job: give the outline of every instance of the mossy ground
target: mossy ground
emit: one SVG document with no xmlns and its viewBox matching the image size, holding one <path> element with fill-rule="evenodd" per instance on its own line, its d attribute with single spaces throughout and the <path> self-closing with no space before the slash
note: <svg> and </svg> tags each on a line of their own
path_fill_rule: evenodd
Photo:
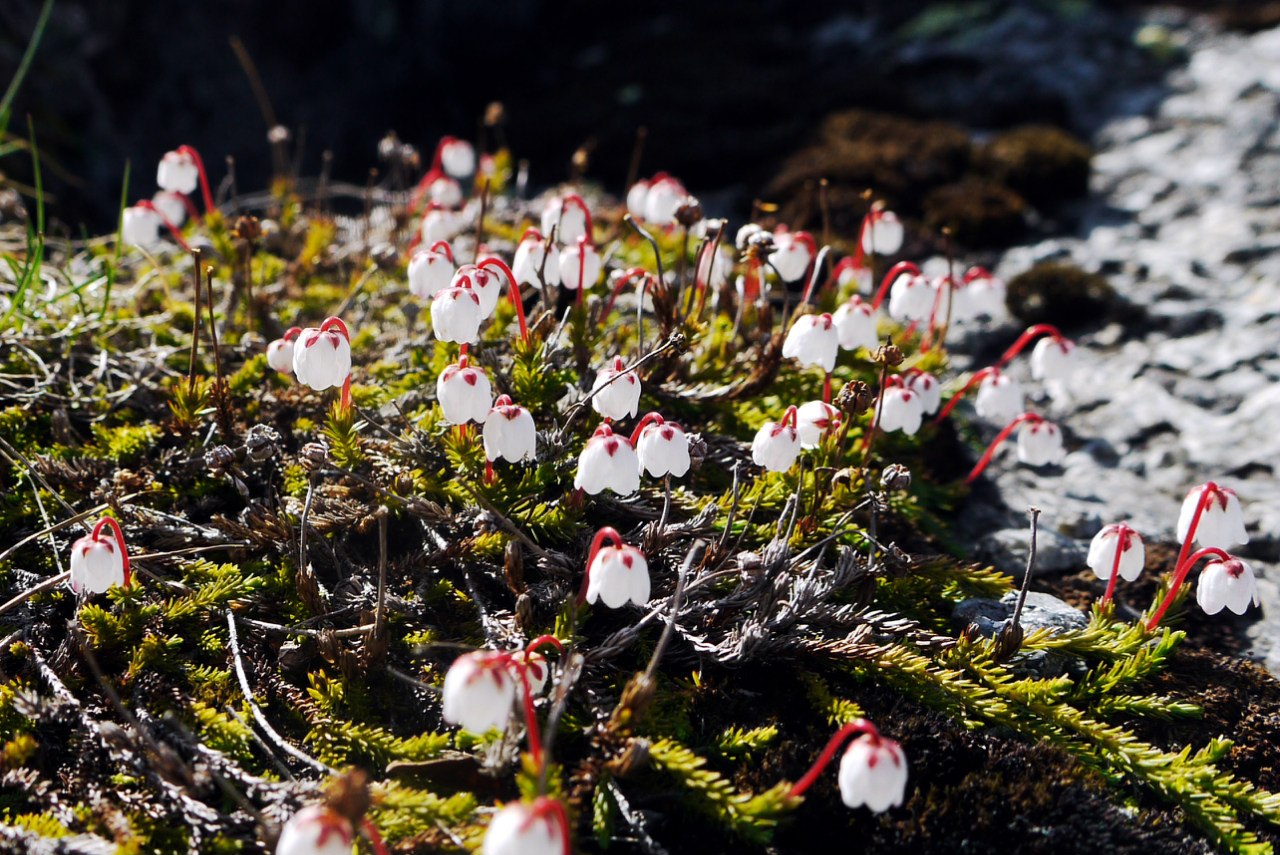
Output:
<svg viewBox="0 0 1280 855">
<path fill-rule="evenodd" d="M 606 356 L 639 357 L 633 307 L 599 319 L 600 294 L 576 309 L 562 294 L 553 313 L 526 292 L 533 343 L 515 341 L 511 306 L 503 304 L 473 354 L 501 390 L 532 410 L 541 434 L 537 465 L 503 465 L 488 483 L 477 436 L 443 424 L 434 379 L 458 352 L 426 334 L 424 310 L 406 294 L 403 252 L 414 227 L 393 198 L 364 216 L 336 217 L 284 184 L 263 213 L 277 226 L 255 244 L 216 216 L 187 232 L 209 237 L 223 385 L 205 322 L 191 380 L 187 378 L 195 317 L 191 258 L 175 252 L 115 254 L 112 241 L 49 245 L 43 286 L 11 300 L 0 336 L 2 596 L 5 600 L 58 573 L 78 526 L 51 527 L 82 512 L 120 517 L 141 570 L 136 585 L 81 602 L 59 587 L 0 614 L 0 810 L 14 851 L 86 834 L 130 852 L 263 852 L 282 819 L 316 795 L 326 767 L 363 766 L 373 778 L 373 818 L 397 853 L 475 849 L 494 804 L 537 788 L 518 736 L 462 734 L 442 723 L 436 687 L 460 648 L 512 646 L 547 631 L 567 641 L 565 696 L 542 705 L 559 717 L 547 785 L 570 803 L 577 846 L 585 851 L 815 851 L 857 840 L 864 851 L 1271 852 L 1280 805 L 1266 752 L 1280 696 L 1272 679 L 1167 630 L 1148 635 L 1130 620 L 1095 612 L 1087 629 L 1058 636 L 1028 634 L 1023 650 L 1057 650 L 1080 661 L 1073 678 L 1024 679 L 990 642 L 959 639 L 949 613 L 961 598 L 1005 593 L 1013 582 L 951 549 L 950 513 L 969 496 L 958 482 L 968 441 L 949 427 L 878 438 L 862 470 L 866 412 L 787 473 L 764 473 L 750 464 L 747 443 L 760 423 L 820 394 L 822 376 L 779 359 L 781 304 L 746 312 L 736 328 L 729 305 L 699 311 L 687 275 L 646 321 L 643 411 L 654 408 L 701 436 L 700 467 L 676 483 L 666 526 L 662 484 L 648 480 L 636 497 L 582 496 L 571 489 L 576 456 L 596 419 L 565 414 Z M 837 724 L 862 714 L 903 744 L 913 768 L 905 806 L 881 816 L 842 808 L 831 772 L 802 800 L 786 795 Z M 316 323 L 340 306 L 353 332 L 355 413 L 268 370 L 261 352 L 274 327 Z M 647 609 L 574 608 L 590 535 L 609 524 L 649 554 L 656 597 Z M 652 265 L 652 251 L 602 201 L 597 235 L 622 266 Z M 490 249 L 507 254 L 533 209 L 505 196 L 483 225 Z M 691 577 L 652 685 L 633 682 L 658 645 L 681 563 L 693 549 Z M 835 381 L 878 383 L 880 368 L 863 352 L 842 354 Z M 945 351 L 920 352 L 919 337 L 886 325 L 913 365 L 945 372 Z M 694 244 L 677 233 L 658 235 L 667 269 L 688 273 Z M 888 491 L 877 479 L 889 461 L 912 467 L 912 486 Z M 1247 695 L 1254 705 L 1243 730 L 1231 725 L 1225 710 Z M 256 705 L 284 743 L 269 735 L 240 689 L 240 666 Z"/>
</svg>

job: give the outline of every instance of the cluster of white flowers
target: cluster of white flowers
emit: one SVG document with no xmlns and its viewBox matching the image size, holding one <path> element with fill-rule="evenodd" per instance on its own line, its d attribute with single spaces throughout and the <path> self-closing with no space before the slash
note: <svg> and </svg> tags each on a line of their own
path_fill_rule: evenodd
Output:
<svg viewBox="0 0 1280 855">
<path fill-rule="evenodd" d="M 1237 614 L 1244 614 L 1250 606 L 1259 604 L 1256 579 L 1251 566 L 1226 551 L 1249 541 L 1239 500 L 1235 492 L 1211 481 L 1193 488 L 1182 501 L 1177 526 L 1177 535 L 1183 545 L 1175 563 L 1173 581 L 1170 590 L 1149 621 L 1148 628 L 1154 630 L 1172 603 L 1181 585 L 1199 560 L 1209 558 L 1201 572 L 1196 591 L 1197 602 L 1207 614 L 1216 614 L 1225 608 Z M 1136 580 L 1145 567 L 1145 549 L 1141 536 L 1127 523 L 1105 525 L 1091 540 L 1087 563 L 1098 578 L 1109 581 L 1103 603 L 1112 599 L 1118 577 L 1130 581 Z M 1202 548 L 1192 551 L 1197 544 Z"/>
</svg>

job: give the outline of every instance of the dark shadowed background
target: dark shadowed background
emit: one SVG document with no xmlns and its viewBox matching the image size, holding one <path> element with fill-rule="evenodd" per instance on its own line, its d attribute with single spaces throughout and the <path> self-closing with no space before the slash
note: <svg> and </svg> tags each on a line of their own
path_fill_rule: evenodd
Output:
<svg viewBox="0 0 1280 855">
<path fill-rule="evenodd" d="M 238 35 L 256 65 L 276 118 L 303 142 L 302 172 L 318 172 L 322 150 L 333 151 L 335 178 L 362 182 L 376 161 L 376 143 L 390 129 L 428 154 L 441 133 L 474 137 L 486 104 L 498 100 L 507 106 L 507 136 L 517 157 L 530 159 L 535 187 L 565 178 L 572 154 L 582 144 L 592 152 L 588 174 L 616 190 L 623 183 L 637 126 L 650 128 L 643 171 L 672 170 L 722 208 L 740 207 L 775 174 L 781 160 L 811 137 L 815 123 L 831 109 L 854 106 L 956 120 L 971 128 L 994 129 L 1025 122 L 1051 122 L 1085 134 L 1109 113 L 1127 106 L 1110 102 L 1099 66 L 1141 63 L 1128 17 L 1115 5 L 1072 0 L 936 3 L 909 0 L 688 2 L 669 4 L 528 0 L 334 0 L 225 0 L 164 4 L 149 0 L 59 0 L 32 71 L 16 103 L 11 131 L 25 133 L 25 113 L 33 119 L 58 217 L 93 229 L 112 226 L 125 162 L 135 164 L 132 196 L 151 195 L 155 162 L 164 151 L 186 142 L 198 147 L 219 176 L 225 155 L 234 156 L 241 189 L 261 187 L 271 171 L 266 121 L 229 40 Z M 8 81 L 40 11 L 37 0 L 0 0 L 0 79 Z M 8 157 L 0 168 L 19 179 L 30 173 L 22 157 Z"/>
</svg>

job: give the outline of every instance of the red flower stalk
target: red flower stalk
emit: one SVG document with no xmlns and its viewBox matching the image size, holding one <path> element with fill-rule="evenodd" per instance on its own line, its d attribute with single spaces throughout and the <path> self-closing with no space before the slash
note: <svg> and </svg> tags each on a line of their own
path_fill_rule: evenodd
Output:
<svg viewBox="0 0 1280 855">
<path fill-rule="evenodd" d="M 1147 623 L 1147 629 L 1150 633 L 1157 628 L 1161 620 L 1174 601 L 1177 593 L 1195 564 L 1203 558 L 1210 557 L 1215 557 L 1224 562 L 1231 561 L 1232 557 L 1226 551 L 1216 547 L 1205 547 L 1188 556 L 1176 566 L 1174 578 L 1169 591 Z"/>
<path fill-rule="evenodd" d="M 999 447 L 1019 426 L 1025 423 L 1040 423 L 1045 421 L 1039 414 L 1024 412 L 1011 421 L 991 442 L 978 462 L 966 478 L 966 483 L 971 484 L 978 478 L 984 469 L 988 466 Z"/>
</svg>

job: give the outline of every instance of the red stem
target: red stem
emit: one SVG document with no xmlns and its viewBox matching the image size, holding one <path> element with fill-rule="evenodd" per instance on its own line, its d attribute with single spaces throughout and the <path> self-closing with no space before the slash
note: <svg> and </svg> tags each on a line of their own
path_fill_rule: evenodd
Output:
<svg viewBox="0 0 1280 855">
<path fill-rule="evenodd" d="M 389 855 L 389 852 L 377 829 L 369 819 L 362 820 L 362 828 L 375 854 L 376 855 Z"/>
<path fill-rule="evenodd" d="M 496 257 L 490 257 L 479 263 L 478 268 L 484 269 L 490 266 L 496 267 L 507 279 L 508 285 L 508 296 L 515 309 L 521 338 L 524 344 L 528 345 L 530 341 L 526 318 L 516 278 L 510 267 L 502 260 Z"/>
<path fill-rule="evenodd" d="M 658 412 L 648 412 L 640 421 L 635 428 L 630 438 L 631 445 L 635 447 L 642 431 L 650 424 L 656 424 L 660 426 L 666 423 L 664 419 Z"/>
<path fill-rule="evenodd" d="M 191 248 L 182 235 L 179 227 L 168 218 L 149 200 L 141 200 L 136 203 L 135 207 L 151 211 L 157 215 L 168 230 L 173 238 L 186 252 L 190 252 Z"/>
<path fill-rule="evenodd" d="M 526 656 L 530 653 L 534 652 L 537 648 L 548 645 L 554 647 L 558 652 L 563 653 L 564 649 L 562 642 L 556 637 L 550 634 L 545 634 L 537 637 L 528 643 L 525 648 Z"/>
<path fill-rule="evenodd" d="M 932 337 L 937 328 L 936 320 L 944 291 L 944 287 L 939 287 L 936 291 L 929 319 L 927 334 L 922 344 L 922 349 L 927 349 L 932 341 Z M 949 274 L 945 279 L 945 284 L 949 305 L 954 296 L 954 282 Z M 943 342 L 938 342 L 940 348 Z"/>
<path fill-rule="evenodd" d="M 1055 326 L 1048 324 L 1037 324 L 1027 328 L 1019 337 L 1005 352 L 996 364 L 997 367 L 1004 367 L 1026 347 L 1035 337 L 1046 334 L 1052 335 L 1056 341 L 1060 341 L 1064 338 L 1059 330 Z"/>
<path fill-rule="evenodd" d="M 523 692 L 523 708 L 526 719 L 526 725 L 530 752 L 536 765 L 541 768 L 543 764 L 543 755 L 541 741 L 528 674 L 528 666 L 527 656 L 525 662 L 514 662 L 522 684 Z"/>
<path fill-rule="evenodd" d="M 1115 555 L 1107 587 L 1101 602 L 1105 604 L 1111 602 L 1117 583 L 1121 558 L 1123 554 L 1127 549 L 1131 538 L 1132 530 L 1127 526 L 1122 524 L 1117 527 L 1117 542 Z"/>
<path fill-rule="evenodd" d="M 853 260 L 854 267 L 860 267 L 864 266 L 865 256 L 865 251 L 863 247 L 863 243 L 864 237 L 870 225 L 875 213 L 874 204 L 862 219 L 859 230 Z"/>
<path fill-rule="evenodd" d="M 878 309 L 893 282 L 904 272 L 908 272 L 915 276 L 920 276 L 920 268 L 910 261 L 901 261 L 892 266 L 886 273 L 872 303 L 874 309 Z"/>
<path fill-rule="evenodd" d="M 797 412 L 797 407 L 793 405 L 787 408 L 782 419 L 779 423 L 780 427 L 786 427 L 789 420 L 790 421 L 790 425 L 793 429 L 797 428 L 797 421 L 798 417 Z"/>
<path fill-rule="evenodd" d="M 570 840 L 570 831 L 567 813 L 564 806 L 560 801 L 541 795 L 534 803 L 533 810 L 533 815 L 538 818 L 545 812 L 551 812 L 561 827 L 562 839 L 562 855 L 572 855 Z"/>
<path fill-rule="evenodd" d="M 648 275 L 647 271 L 639 267 L 633 267 L 620 276 L 617 283 L 614 287 L 610 297 L 604 308 L 600 317 L 602 323 L 607 318 L 613 307 L 616 300 L 625 286 L 636 279 Z"/>
<path fill-rule="evenodd" d="M 871 722 L 864 719 L 859 719 L 844 724 L 831 738 L 811 768 L 792 788 L 787 795 L 791 798 L 798 798 L 808 790 L 829 764 L 844 741 L 855 734 L 866 733 L 877 739 L 881 736 L 878 730 Z"/>
<path fill-rule="evenodd" d="M 110 527 L 116 542 L 121 552 L 124 581 L 124 587 L 128 587 L 131 580 L 131 566 L 127 548 L 122 530 L 118 522 L 112 517 L 107 516 L 100 519 L 93 530 L 92 537 L 95 541 L 99 541 L 101 532 L 104 527 Z"/>
<path fill-rule="evenodd" d="M 960 390 L 953 395 L 935 419 L 933 424 L 938 425 L 946 418 L 967 392 L 985 377 L 999 374 L 999 369 L 994 366 L 989 366 L 974 373 Z"/>
<path fill-rule="evenodd" d="M 577 304 L 581 305 L 583 301 L 583 293 L 586 287 L 585 278 L 585 255 L 588 238 L 584 235 L 579 237 L 578 242 L 579 266 L 579 278 L 576 299 Z"/>
<path fill-rule="evenodd" d="M 197 150 L 189 145 L 183 145 L 179 147 L 178 152 L 190 156 L 197 166 L 206 213 L 213 211 L 215 207 L 212 197 L 205 167 L 202 158 Z"/>
<path fill-rule="evenodd" d="M 1221 492 L 1216 482 L 1210 481 L 1203 485 L 1196 509 L 1181 547 L 1175 566 L 1175 570 L 1185 562 L 1193 544 L 1202 517 L 1210 502 Z"/>
<path fill-rule="evenodd" d="M 585 236 L 592 246 L 594 245 L 593 219 L 590 211 L 584 200 L 577 194 L 570 193 L 562 197 L 562 214 L 565 206 L 572 202 L 583 212 L 585 224 Z"/>
<path fill-rule="evenodd" d="M 1206 547 L 1197 551 L 1179 564 L 1175 570 L 1175 577 L 1168 593 L 1149 621 L 1146 628 L 1148 632 L 1154 631 L 1171 605 L 1178 591 L 1193 567 L 1200 559 L 1209 556 L 1217 557 L 1222 561 L 1229 561 L 1232 557 L 1222 549 L 1215 547 Z"/>
<path fill-rule="evenodd" d="M 1042 417 L 1034 413 L 1024 412 L 1011 421 L 995 438 L 990 444 L 981 458 L 966 478 L 967 485 L 973 483 L 990 462 L 999 446 L 1009 437 L 1018 426 L 1024 423 L 1037 423 L 1045 421 Z"/>
<path fill-rule="evenodd" d="M 429 247 L 429 251 L 436 252 L 443 252 L 446 256 L 451 264 L 456 264 L 453 252 L 451 246 L 448 241 L 442 240 L 438 240 Z"/>
<path fill-rule="evenodd" d="M 325 319 L 319 328 L 320 332 L 328 332 L 336 327 L 339 330 L 349 344 L 351 340 L 348 329 L 344 322 L 338 317 L 330 317 Z"/>
<path fill-rule="evenodd" d="M 198 221 L 201 219 L 201 215 L 190 198 L 186 194 L 176 193 L 188 214 L 193 220 Z"/>
<path fill-rule="evenodd" d="M 294 326 L 296 327 L 291 327 L 286 331 L 282 337 L 284 341 L 291 341 L 297 338 L 297 337 L 301 332 L 301 328 Z"/>
<path fill-rule="evenodd" d="M 579 605 L 585 602 L 590 578 L 590 569 L 595 558 L 605 539 L 612 539 L 616 548 L 621 548 L 625 544 L 616 529 L 607 526 L 599 529 L 593 539 L 588 556 L 582 584 L 577 600 Z"/>
<path fill-rule="evenodd" d="M 823 403 L 830 404 L 831 400 L 832 386 L 832 377 L 830 371 L 825 375 L 823 391 Z"/>
</svg>

